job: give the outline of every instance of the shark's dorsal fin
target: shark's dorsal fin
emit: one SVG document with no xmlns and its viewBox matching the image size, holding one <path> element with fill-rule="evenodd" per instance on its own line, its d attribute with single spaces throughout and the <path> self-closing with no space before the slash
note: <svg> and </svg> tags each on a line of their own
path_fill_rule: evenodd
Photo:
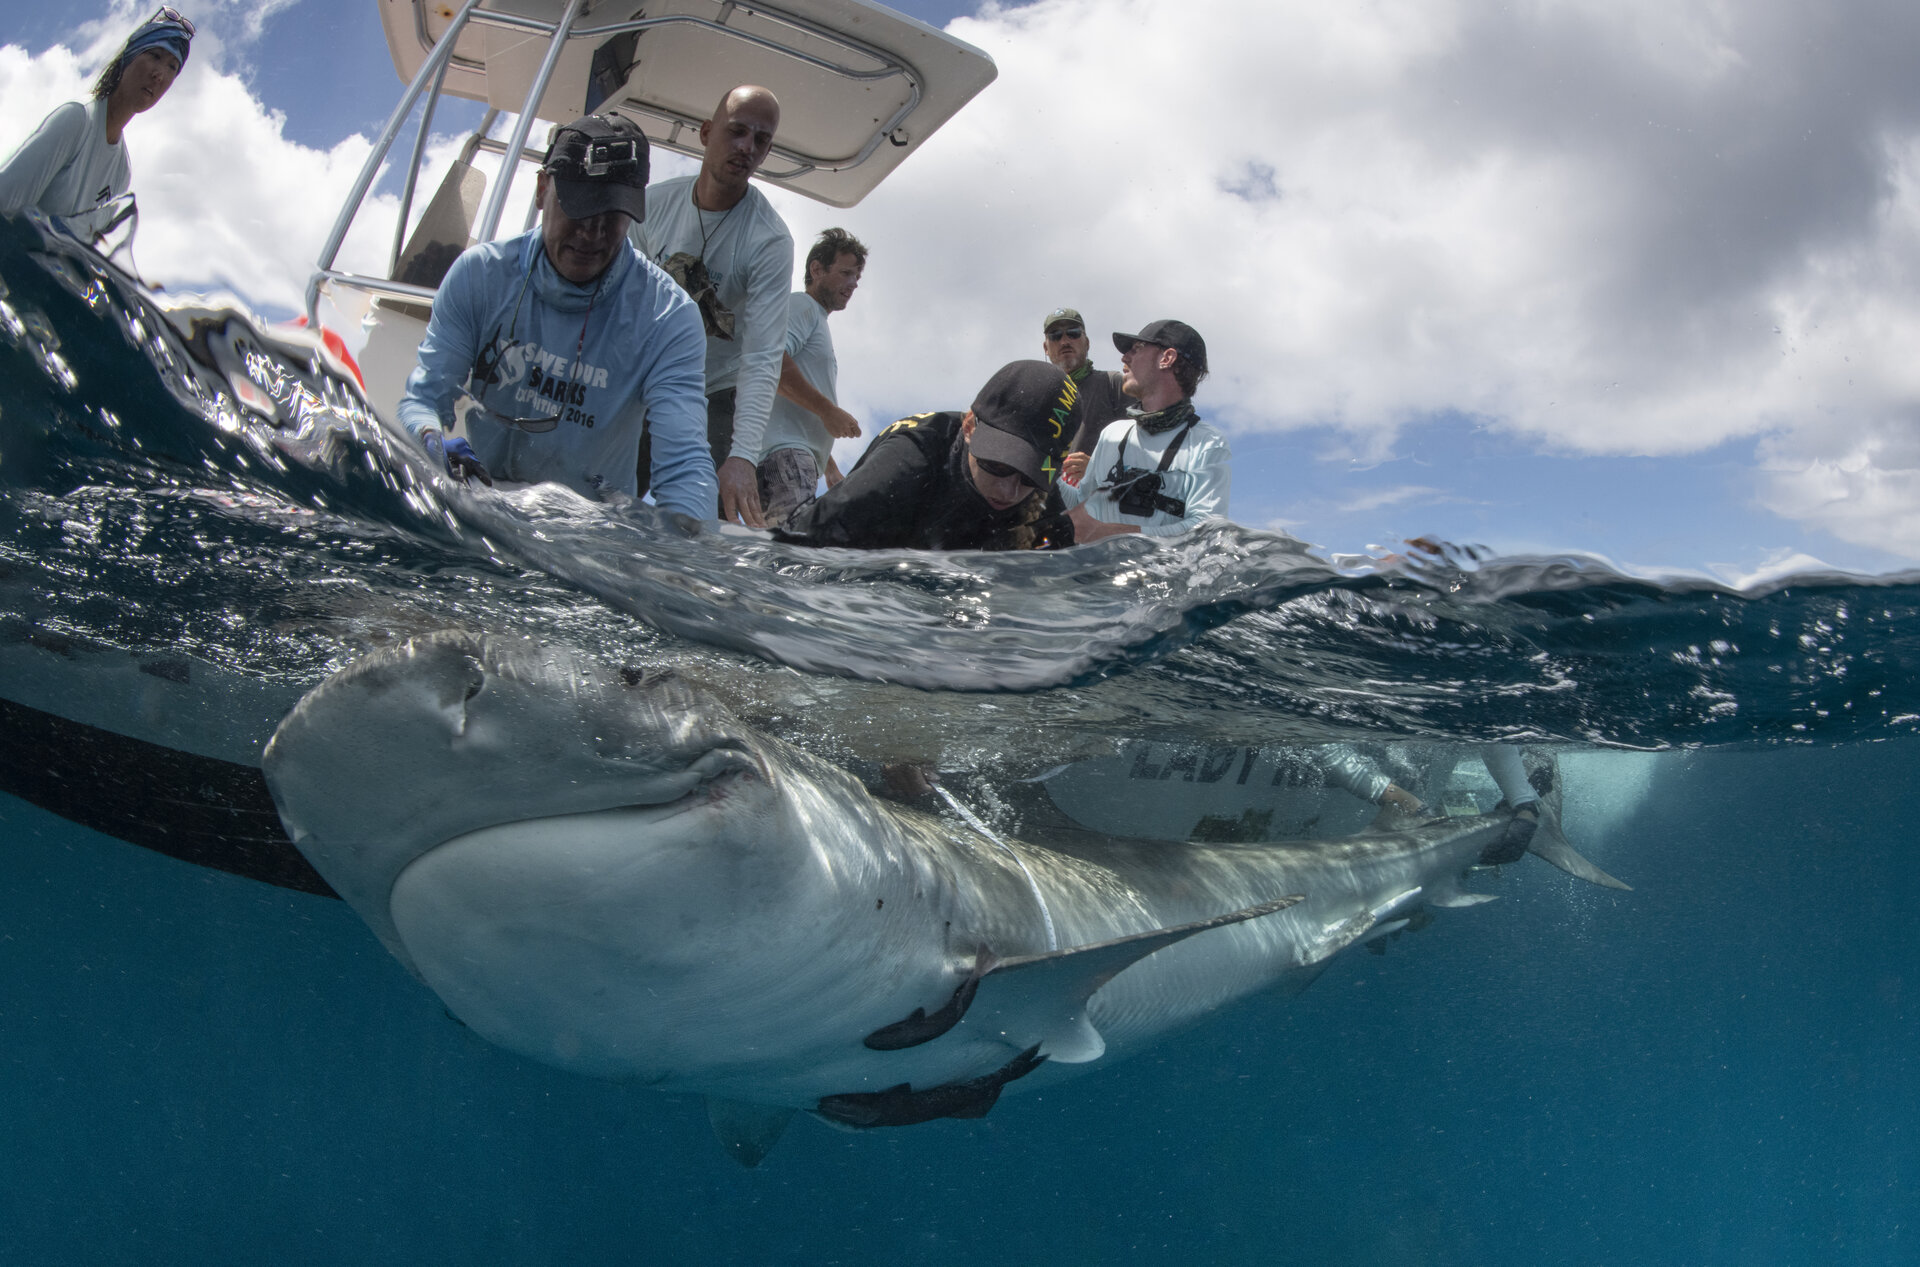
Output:
<svg viewBox="0 0 1920 1267">
<path fill-rule="evenodd" d="M 730 1157 L 747 1169 L 756 1167 L 782 1135 L 795 1111 L 791 1108 L 749 1103 L 710 1096 L 707 1100 L 708 1116 L 715 1135 Z"/>
<path fill-rule="evenodd" d="M 1127 967 L 1158 950 L 1202 932 L 1277 912 L 1304 900 L 1301 895 L 1292 895 L 1217 917 L 1089 945 L 1000 961 L 983 977 L 966 1017 L 966 1027 L 975 1034 L 991 1034 L 1020 1049 L 1038 1042 L 1045 1057 L 1065 1063 L 1082 1063 L 1096 1059 L 1105 1052 L 1105 1041 L 1086 1019 L 1086 1004 L 1093 994 Z"/>
</svg>

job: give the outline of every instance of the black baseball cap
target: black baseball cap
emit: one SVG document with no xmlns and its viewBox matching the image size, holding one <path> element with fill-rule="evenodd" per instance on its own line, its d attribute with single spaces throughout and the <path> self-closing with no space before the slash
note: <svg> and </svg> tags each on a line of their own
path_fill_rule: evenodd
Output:
<svg viewBox="0 0 1920 1267">
<path fill-rule="evenodd" d="M 543 164 L 553 181 L 561 208 L 572 219 L 585 219 L 611 211 L 623 212 L 636 221 L 645 220 L 645 189 L 649 174 L 649 148 L 647 138 L 638 125 L 622 117 L 602 114 L 584 117 L 556 131 Z"/>
<path fill-rule="evenodd" d="M 1059 463 L 1071 435 L 1071 420 L 1078 390 L 1062 371 L 1045 361 L 1023 360 L 1005 365 L 985 384 L 971 407 L 976 425 L 969 447 L 975 457 L 1012 467 L 1040 489 L 1048 488 L 1058 475 Z"/>
<path fill-rule="evenodd" d="M 1203 372 L 1208 369 L 1206 348 L 1201 336 L 1190 326 L 1178 320 L 1162 319 L 1150 323 L 1135 336 L 1116 332 L 1112 336 L 1116 348 L 1123 356 L 1137 343 L 1145 342 L 1157 346 L 1173 348 L 1183 357 L 1193 362 Z"/>
</svg>

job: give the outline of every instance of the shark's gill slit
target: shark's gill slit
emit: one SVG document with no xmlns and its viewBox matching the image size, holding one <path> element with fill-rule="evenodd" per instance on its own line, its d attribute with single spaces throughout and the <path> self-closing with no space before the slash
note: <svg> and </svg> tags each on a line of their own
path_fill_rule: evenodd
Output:
<svg viewBox="0 0 1920 1267">
<path fill-rule="evenodd" d="M 1011 856 L 1024 876 L 1042 915 L 1049 951 L 1060 950 L 1054 923 L 1048 905 L 1034 876 L 1021 856 L 987 826 L 941 784 L 933 783 L 934 789 L 959 816 L 978 833 Z"/>
</svg>

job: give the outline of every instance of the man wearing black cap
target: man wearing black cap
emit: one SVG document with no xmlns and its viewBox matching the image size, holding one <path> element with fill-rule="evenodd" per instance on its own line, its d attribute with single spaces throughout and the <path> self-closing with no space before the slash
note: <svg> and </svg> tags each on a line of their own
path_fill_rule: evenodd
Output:
<svg viewBox="0 0 1920 1267">
<path fill-rule="evenodd" d="M 1108 424 L 1088 460 L 1069 454 L 1065 475 L 1079 483 L 1061 485 L 1080 542 L 1131 531 L 1164 536 L 1183 532 L 1206 519 L 1224 519 L 1227 513 L 1231 455 L 1224 435 L 1198 418 L 1190 398 L 1207 371 L 1207 348 L 1197 332 L 1181 321 L 1155 320 L 1136 335 L 1114 333 L 1113 340 L 1122 357 L 1122 389 L 1140 402 L 1141 415 Z"/>
<path fill-rule="evenodd" d="M 705 437 L 704 336 L 698 307 L 670 278 L 626 242 L 627 226 L 645 213 L 649 147 L 638 126 L 618 116 L 594 115 L 557 129 L 536 183 L 542 224 L 524 235 L 471 247 L 454 262 L 442 283 L 398 414 L 405 427 L 461 478 L 559 482 L 590 496 L 636 492 L 635 470 L 643 418 L 653 428 L 652 487 L 658 505 L 701 518 L 716 517 L 716 483 Z M 465 436 L 453 436 L 456 412 L 465 412 Z"/>
<path fill-rule="evenodd" d="M 1056 481 L 1077 396 L 1073 385 L 1059 369 L 1038 361 L 1018 361 L 1001 368 L 980 391 L 970 411 L 929 413 L 898 421 L 878 436 L 843 481 L 774 530 L 780 540 L 819 546 L 953 550 L 1054 549 L 1074 543 Z"/>
</svg>

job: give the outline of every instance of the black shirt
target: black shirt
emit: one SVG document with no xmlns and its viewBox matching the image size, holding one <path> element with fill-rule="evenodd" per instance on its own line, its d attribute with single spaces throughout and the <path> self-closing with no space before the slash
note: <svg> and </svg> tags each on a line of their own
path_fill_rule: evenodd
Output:
<svg viewBox="0 0 1920 1267">
<path fill-rule="evenodd" d="M 773 532 L 779 540 L 815 546 L 949 550 L 1057 549 L 1073 544 L 1073 530 L 1056 486 L 1005 510 L 995 510 L 977 491 L 967 468 L 967 450 L 960 433 L 964 412 L 937 412 L 900 420 L 877 437 L 841 483 L 804 507 Z"/>
<path fill-rule="evenodd" d="M 1106 425 L 1127 416 L 1129 407 L 1137 403 L 1121 391 L 1121 372 L 1090 369 L 1076 381 L 1077 393 L 1074 419 L 1077 425 L 1067 451 L 1091 453 Z"/>
</svg>

